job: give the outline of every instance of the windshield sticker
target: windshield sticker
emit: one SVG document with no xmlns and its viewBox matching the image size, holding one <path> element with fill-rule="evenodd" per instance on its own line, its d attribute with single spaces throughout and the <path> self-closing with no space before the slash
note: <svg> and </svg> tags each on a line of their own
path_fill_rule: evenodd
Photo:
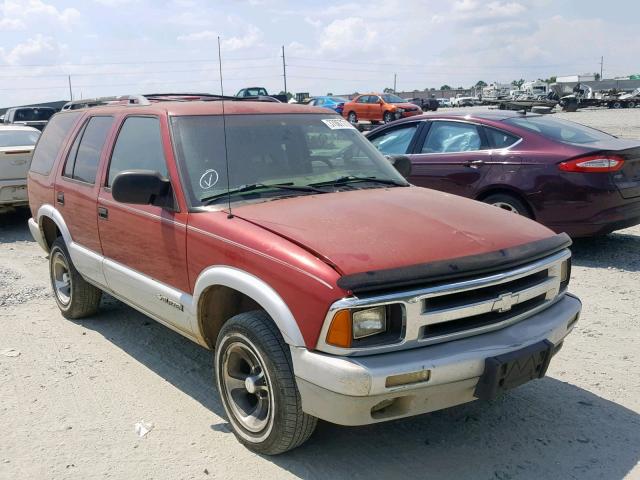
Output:
<svg viewBox="0 0 640 480">
<path fill-rule="evenodd" d="M 219 175 L 217 171 L 213 169 L 207 169 L 204 173 L 200 178 L 199 183 L 200 187 L 204 190 L 210 189 L 218 183 L 219 179 Z"/>
<path fill-rule="evenodd" d="M 331 130 L 342 129 L 356 129 L 353 125 L 344 119 L 340 118 L 336 118 L 332 119 L 322 119 L 322 122 L 326 124 Z"/>
</svg>

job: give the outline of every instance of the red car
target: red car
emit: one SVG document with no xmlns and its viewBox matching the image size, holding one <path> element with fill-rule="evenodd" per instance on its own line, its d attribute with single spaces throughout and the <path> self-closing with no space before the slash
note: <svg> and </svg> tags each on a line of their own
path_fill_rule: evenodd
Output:
<svg viewBox="0 0 640 480">
<path fill-rule="evenodd" d="M 374 123 L 382 122 L 387 123 L 397 119 L 418 115 L 422 113 L 422 109 L 418 106 L 394 94 L 379 94 L 373 93 L 371 94 L 359 95 L 349 102 L 344 104 L 342 112 L 343 117 L 349 120 L 353 125 L 361 121 L 370 121 Z"/>
<path fill-rule="evenodd" d="M 362 425 L 419 414 L 478 399 L 491 399 L 503 391 L 544 375 L 550 360 L 578 320 L 581 302 L 566 291 L 570 276 L 569 239 L 527 219 L 466 199 L 410 185 L 350 123 L 321 107 L 226 100 L 210 95 L 194 101 L 173 101 L 159 96 L 137 99 L 138 104 L 105 106 L 61 112 L 52 118 L 35 149 L 28 181 L 31 212 L 30 231 L 50 257 L 50 276 L 56 302 L 63 316 L 74 319 L 94 315 L 104 291 L 212 351 L 218 390 L 232 429 L 239 441 L 258 452 L 276 454 L 298 446 L 312 434 L 318 418 L 344 425 Z"/>
<path fill-rule="evenodd" d="M 599 235 L 640 224 L 640 141 L 620 139 L 600 131 L 575 123 L 550 116 L 506 111 L 469 112 L 425 115 L 392 123 L 371 131 L 366 137 L 385 155 L 407 154 L 414 168 L 409 179 L 413 184 L 479 200 L 536 220 L 557 232 L 565 232 L 574 237 Z"/>
</svg>

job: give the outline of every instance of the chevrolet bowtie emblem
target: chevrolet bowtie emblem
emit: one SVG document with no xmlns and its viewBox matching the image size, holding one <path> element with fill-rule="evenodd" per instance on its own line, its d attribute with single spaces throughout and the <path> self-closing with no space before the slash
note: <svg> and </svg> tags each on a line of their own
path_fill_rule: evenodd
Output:
<svg viewBox="0 0 640 480">
<path fill-rule="evenodd" d="M 501 313 L 511 310 L 514 305 L 518 303 L 519 298 L 519 294 L 505 293 L 506 294 L 501 294 L 493 304 L 492 311 L 496 311 Z"/>
</svg>

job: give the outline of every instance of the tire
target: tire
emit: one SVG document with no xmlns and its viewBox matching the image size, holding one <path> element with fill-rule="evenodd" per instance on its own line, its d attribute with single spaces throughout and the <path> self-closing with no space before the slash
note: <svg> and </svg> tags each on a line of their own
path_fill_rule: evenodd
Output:
<svg viewBox="0 0 640 480">
<path fill-rule="evenodd" d="M 68 319 L 78 319 L 89 316 L 97 312 L 102 294 L 101 290 L 87 282 L 78 272 L 72 262 L 66 246 L 61 236 L 53 242 L 49 257 L 50 278 L 55 300 L 63 316 Z"/>
<path fill-rule="evenodd" d="M 298 447 L 311 436 L 317 424 L 317 418 L 302 412 L 300 395 L 297 389 L 289 349 L 271 318 L 263 311 L 253 311 L 237 315 L 225 323 L 218 336 L 216 344 L 214 359 L 218 390 L 230 424 L 237 440 L 251 450 L 261 454 L 276 455 Z M 242 413 L 247 414 L 243 420 Z"/>
<path fill-rule="evenodd" d="M 348 121 L 353 124 L 357 124 L 358 122 L 357 114 L 353 111 L 348 114 Z"/>
<path fill-rule="evenodd" d="M 394 115 L 390 112 L 386 111 L 388 112 L 384 112 L 383 117 L 383 122 L 385 123 L 389 123 L 394 120 Z"/>
<path fill-rule="evenodd" d="M 521 200 L 514 196 L 502 193 L 499 193 L 490 195 L 482 200 L 483 202 L 528 218 L 532 218 L 530 211 L 526 205 Z"/>
<path fill-rule="evenodd" d="M 613 109 L 620 109 L 624 107 L 623 103 L 619 101 L 616 101 L 611 104 Z"/>
<path fill-rule="evenodd" d="M 635 108 L 636 106 L 636 102 L 632 101 L 631 101 L 627 103 L 627 107 L 630 108 Z"/>
</svg>

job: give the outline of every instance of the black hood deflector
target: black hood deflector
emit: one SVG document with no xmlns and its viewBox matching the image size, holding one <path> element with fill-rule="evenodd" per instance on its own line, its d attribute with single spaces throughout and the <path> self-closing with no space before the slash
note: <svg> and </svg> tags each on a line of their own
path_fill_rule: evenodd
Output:
<svg viewBox="0 0 640 480">
<path fill-rule="evenodd" d="M 363 272 L 343 276 L 336 282 L 340 288 L 357 293 L 369 293 L 380 289 L 388 290 L 392 289 L 426 285 L 463 278 L 493 273 L 525 264 L 550 255 L 570 246 L 572 242 L 569 236 L 565 232 L 548 238 L 492 252 L 446 260 L 398 268 Z"/>
</svg>

